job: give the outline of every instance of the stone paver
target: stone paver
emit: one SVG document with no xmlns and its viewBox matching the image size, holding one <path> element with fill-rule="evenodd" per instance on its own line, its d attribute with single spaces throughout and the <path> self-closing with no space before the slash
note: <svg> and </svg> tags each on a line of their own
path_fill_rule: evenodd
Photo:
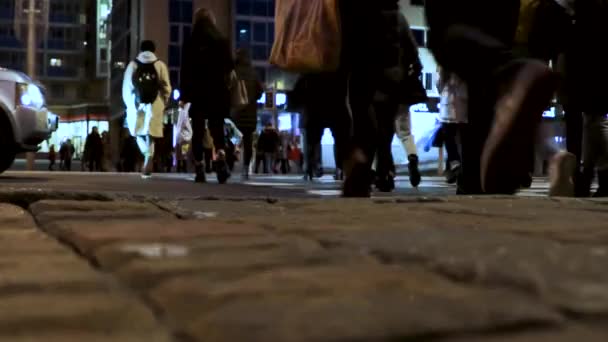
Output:
<svg viewBox="0 0 608 342">
<path fill-rule="evenodd" d="M 0 203 L 0 340 L 5 341 L 64 341 L 75 340 L 80 336 L 91 337 L 87 340 L 101 340 L 114 336 L 125 341 L 170 341 L 170 335 L 157 321 L 152 312 L 135 297 L 131 295 L 109 277 L 98 272 L 91 268 L 87 261 L 79 257 L 71 250 L 37 229 L 30 214 L 20 208 Z"/>
<path fill-rule="evenodd" d="M 582 340 L 594 342 L 605 341 L 608 310 L 608 207 L 604 202 L 501 198 L 474 198 L 296 201 L 222 201 L 188 200 L 158 203 L 43 201 L 33 204 L 30 209 L 44 231 L 71 246 L 90 262 L 145 301 L 161 320 L 153 323 L 188 341 L 386 341 L 390 340 L 524 342 L 539 340 L 563 341 Z M 100 290 L 79 278 L 80 270 L 65 267 L 74 284 L 83 284 L 76 296 Z M 55 288 L 54 296 L 64 296 L 69 288 L 57 282 L 58 275 L 49 273 L 47 279 Z M 43 255 L 51 255 L 47 264 L 69 262 L 53 255 L 58 251 L 40 249 L 38 262 L 45 262 Z M 26 274 L 29 267 L 9 257 L 12 267 Z M 101 311 L 111 315 L 114 306 Z M 12 288 L 17 297 L 22 293 Z"/>
</svg>

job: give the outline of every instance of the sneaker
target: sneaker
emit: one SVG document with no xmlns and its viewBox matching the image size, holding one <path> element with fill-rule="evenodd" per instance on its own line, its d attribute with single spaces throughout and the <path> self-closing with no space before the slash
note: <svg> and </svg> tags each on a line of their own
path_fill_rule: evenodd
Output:
<svg viewBox="0 0 608 342">
<path fill-rule="evenodd" d="M 575 155 L 568 152 L 562 151 L 559 152 L 551 159 L 549 171 L 550 187 L 549 192 L 549 196 L 554 197 L 575 197 L 575 186 L 574 179 L 576 168 L 577 160 Z"/>
<path fill-rule="evenodd" d="M 408 158 L 408 163 L 409 177 L 411 185 L 415 188 L 416 188 L 420 185 L 421 181 L 421 174 L 419 168 L 419 159 L 417 155 L 410 155 Z"/>
<path fill-rule="evenodd" d="M 527 164 L 520 161 L 522 153 L 533 148 L 537 129 L 542 118 L 542 114 L 549 104 L 556 88 L 556 77 L 544 63 L 533 61 L 527 61 L 520 66 L 509 86 L 501 92 L 502 96 L 497 101 L 495 117 L 481 156 L 481 182 L 483 191 L 488 194 L 513 194 L 520 188 L 522 176 L 529 172 Z"/>
</svg>

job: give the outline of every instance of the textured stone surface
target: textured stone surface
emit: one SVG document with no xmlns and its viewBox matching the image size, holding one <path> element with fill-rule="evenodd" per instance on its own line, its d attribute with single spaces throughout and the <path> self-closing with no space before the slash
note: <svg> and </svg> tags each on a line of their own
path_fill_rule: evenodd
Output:
<svg viewBox="0 0 608 342">
<path fill-rule="evenodd" d="M 157 322 L 151 311 L 133 295 L 123 289 L 111 278 L 94 270 L 87 261 L 79 257 L 69 248 L 62 245 L 37 228 L 32 217 L 25 211 L 17 207 L 0 204 L 0 341 L 77 341 L 81 337 L 88 341 L 114 340 L 121 341 L 170 341 L 170 336 L 165 328 Z"/>
<path fill-rule="evenodd" d="M 125 202 L 41 202 L 31 207 L 43 229 L 71 246 L 123 285 L 128 286 L 154 310 L 172 333 L 188 341 L 388 341 L 401 340 L 462 342 L 467 341 L 604 341 L 606 329 L 596 322 L 608 314 L 608 206 L 602 202 L 497 197 L 396 200 L 260 201 L 224 201 L 194 200 L 140 204 Z M 65 296 L 70 284 L 81 284 L 74 296 L 99 295 L 98 282 L 81 277 L 80 269 L 51 249 L 40 249 L 32 267 L 10 258 L 0 266 L 29 277 L 26 285 L 37 281 L 33 269 L 42 262 L 66 270 L 68 284 L 61 283 L 58 273 L 42 272 L 53 296 Z M 18 297 L 28 292 L 12 285 L 3 290 Z M 5 230 L 10 239 L 28 239 L 17 230 Z M 102 309 L 100 317 L 120 309 L 121 298 L 116 305 Z M 117 341 L 130 327 L 118 324 Z M 11 255 L 25 254 L 33 248 L 9 250 Z M 89 308 L 76 306 L 67 315 Z M 0 337 L 15 335 L 0 329 Z M 109 280 L 94 272 L 102 284 Z M 0 247 L 11 244 L 0 237 Z"/>
<path fill-rule="evenodd" d="M 259 274 L 228 285 L 210 289 L 207 293 L 208 298 L 202 303 L 209 311 L 188 326 L 188 332 L 200 340 L 213 341 L 355 341 L 406 339 L 434 334 L 440 335 L 455 331 L 467 331 L 527 324 L 555 323 L 562 321 L 559 315 L 530 298 L 499 290 L 487 290 L 457 285 L 422 270 L 385 266 L 381 267 L 370 267 L 287 269 Z"/>
<path fill-rule="evenodd" d="M 514 288 L 534 294 L 564 310 L 584 314 L 608 314 L 608 247 L 573 245 L 564 245 L 553 241 L 495 232 L 488 230 L 475 230 L 455 228 L 447 229 L 424 228 L 405 230 L 380 230 L 346 234 L 342 233 L 320 237 L 326 244 L 341 245 L 345 244 L 377 256 L 389 263 L 407 263 L 416 262 L 458 280 L 491 286 L 501 286 Z"/>
</svg>

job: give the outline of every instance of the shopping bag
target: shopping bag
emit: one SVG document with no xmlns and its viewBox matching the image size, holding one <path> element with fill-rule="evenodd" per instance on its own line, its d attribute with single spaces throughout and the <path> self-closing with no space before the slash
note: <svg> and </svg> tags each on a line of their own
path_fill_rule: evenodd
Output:
<svg viewBox="0 0 608 342">
<path fill-rule="evenodd" d="M 297 73 L 324 72 L 329 72 L 337 70 L 340 60 L 342 42 L 340 14 L 337 0 L 277 0 L 275 8 L 275 39 L 270 58 L 270 63 L 284 70 Z"/>
<path fill-rule="evenodd" d="M 231 102 L 231 106 L 234 111 L 239 111 L 245 107 L 249 104 L 249 100 L 246 86 L 245 81 L 239 80 L 237 75 L 235 71 L 232 71 L 230 75 L 230 82 Z"/>
<path fill-rule="evenodd" d="M 177 140 L 178 144 L 182 144 L 191 142 L 193 134 L 193 130 L 191 124 L 189 116 L 189 111 L 191 106 L 190 102 L 184 106 L 179 108 L 179 112 L 177 125 L 178 131 Z"/>
</svg>

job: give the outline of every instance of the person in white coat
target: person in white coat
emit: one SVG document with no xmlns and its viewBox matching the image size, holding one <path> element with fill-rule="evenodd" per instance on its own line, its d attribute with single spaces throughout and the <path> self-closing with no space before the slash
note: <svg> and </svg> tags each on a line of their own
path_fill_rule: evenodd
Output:
<svg viewBox="0 0 608 342">
<path fill-rule="evenodd" d="M 165 63 L 159 60 L 155 54 L 156 48 L 154 42 L 147 40 L 141 43 L 141 51 L 135 60 L 130 63 L 125 72 L 123 83 L 123 100 L 126 106 L 126 123 L 132 136 L 137 137 L 137 143 L 141 151 L 145 158 L 143 172 L 143 177 L 149 177 L 151 174 L 154 155 L 154 139 L 163 138 L 163 118 L 166 105 L 169 101 L 172 90 L 168 69 Z M 134 77 L 138 76 L 137 69 L 152 64 L 156 73 L 153 77 L 158 84 L 154 85 L 158 90 L 158 95 L 148 103 L 140 99 L 140 91 Z"/>
</svg>

